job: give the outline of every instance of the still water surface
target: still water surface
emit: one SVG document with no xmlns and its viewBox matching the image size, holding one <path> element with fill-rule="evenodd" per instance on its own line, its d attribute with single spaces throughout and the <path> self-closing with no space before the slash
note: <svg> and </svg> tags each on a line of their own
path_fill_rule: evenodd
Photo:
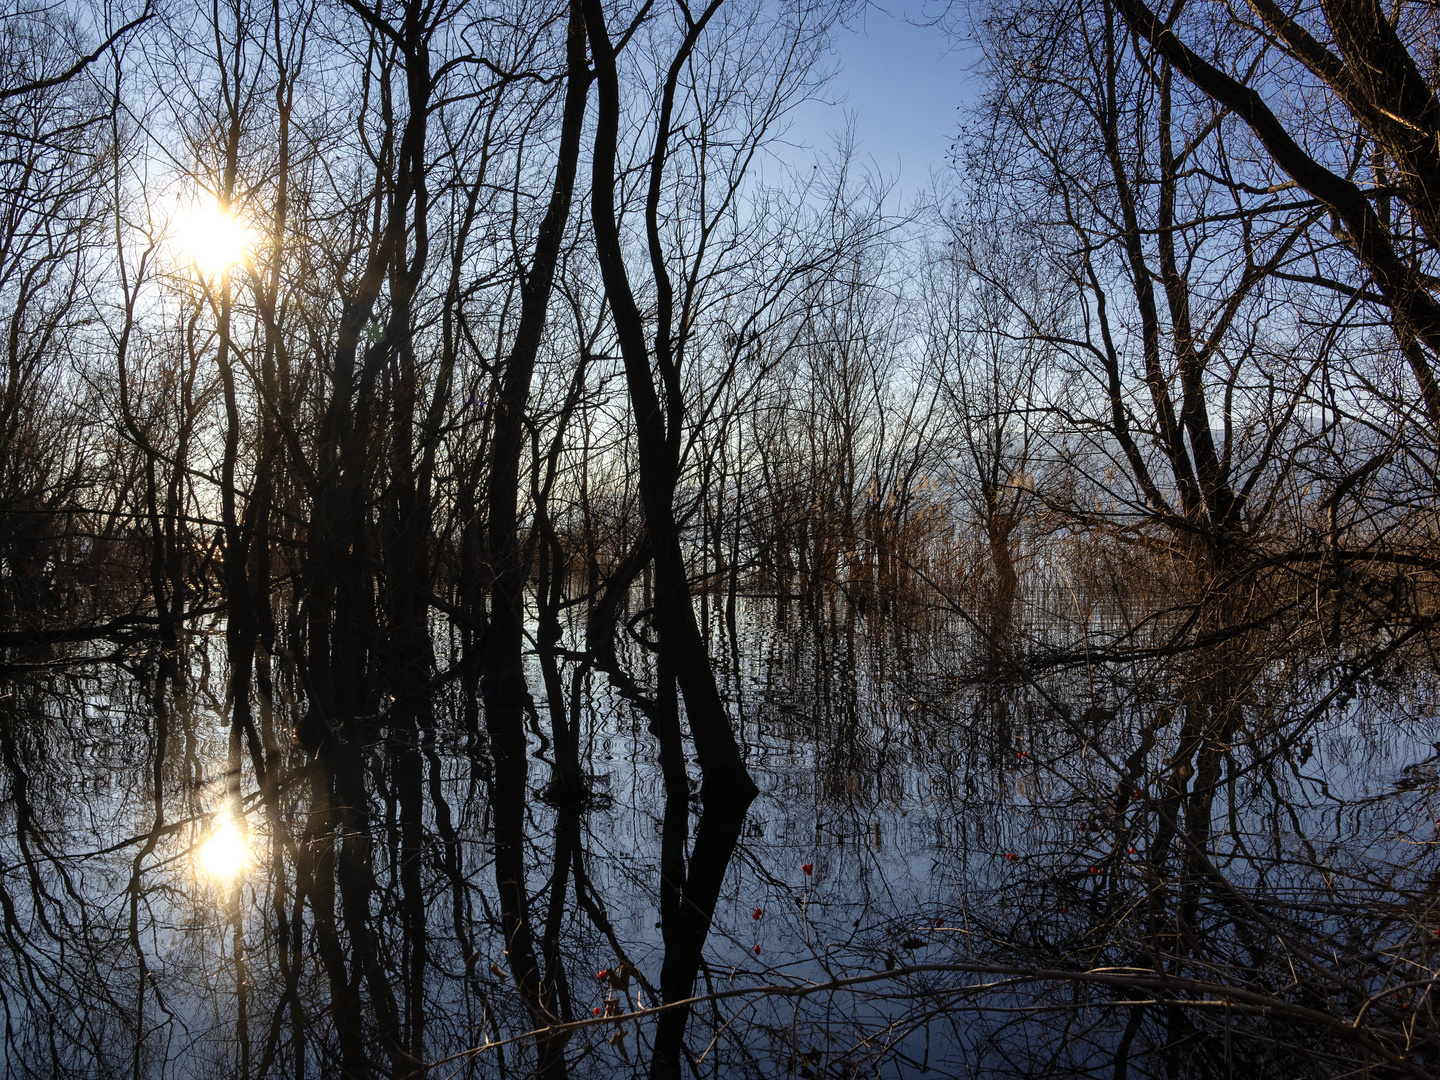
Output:
<svg viewBox="0 0 1440 1080">
<path fill-rule="evenodd" d="M 650 1071 L 655 1015 L 663 962 L 661 847 L 682 845 L 691 876 L 719 875 L 683 1050 L 685 1076 L 1336 1075 L 1366 1054 L 1318 1017 L 1410 1028 L 1417 1047 L 1430 1037 L 1429 982 L 1436 967 L 1437 724 L 1433 682 L 1398 672 L 1316 709 L 1328 690 L 1300 665 L 1259 678 L 1223 756 L 1204 830 L 1174 786 L 1184 697 L 1164 671 L 1060 672 L 1023 686 L 974 683 L 960 630 L 907 631 L 852 619 L 820 628 L 757 602 L 741 610 L 738 650 L 716 629 L 724 692 L 760 792 L 732 844 L 696 802 L 668 807 L 645 718 L 597 672 L 579 681 L 588 801 L 555 806 L 543 798 L 550 758 L 543 698 L 533 717 L 524 824 L 529 920 L 565 1038 L 562 1063 L 541 1062 L 500 931 L 489 765 L 483 739 L 468 733 L 459 681 L 438 679 L 424 745 L 420 834 L 408 833 L 382 714 L 354 759 L 367 805 L 333 817 L 336 786 L 291 750 L 284 662 L 265 738 L 283 749 L 274 792 L 245 780 L 237 809 L 226 785 L 229 726 L 220 627 L 188 644 L 178 664 L 83 661 L 41 678 L 12 678 L 0 703 L 4 827 L 0 949 L 7 1076 L 429 1076 L 626 1075 Z M 1220 986 L 1271 996 L 1292 1013 L 1216 992 Z M 1158 972 L 1197 983 L 1168 991 L 1144 982 Z M 1409 1062 L 1422 1072 L 1436 1065 L 1420 1051 Z"/>
</svg>

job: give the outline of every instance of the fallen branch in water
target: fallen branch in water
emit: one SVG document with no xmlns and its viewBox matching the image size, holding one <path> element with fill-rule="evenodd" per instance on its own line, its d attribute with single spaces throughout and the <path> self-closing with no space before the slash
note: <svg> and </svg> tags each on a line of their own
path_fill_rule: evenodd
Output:
<svg viewBox="0 0 1440 1080">
<path fill-rule="evenodd" d="M 1157 997 L 1149 1000 L 1121 1000 L 1103 1003 L 1131 1007 L 1161 1003 L 1195 1008 L 1218 1007 L 1253 1015 L 1280 1014 L 1297 1021 L 1321 1026 L 1379 1056 L 1396 1069 L 1423 1080 L 1432 1080 L 1436 1075 L 1388 1048 L 1380 1036 L 1389 1037 L 1408 1045 L 1414 1040 L 1403 1032 L 1359 1027 L 1364 1015 L 1378 1000 L 1398 989 L 1394 986 L 1366 1001 L 1353 1020 L 1288 1002 L 1265 994 L 1212 982 L 1157 974 L 1147 969 L 1104 968 L 1080 971 L 986 964 L 948 963 L 903 966 L 855 976 L 789 986 L 771 984 L 728 989 L 627 1012 L 560 1023 L 483 1044 L 429 1063 L 431 1067 L 468 1059 L 501 1047 L 575 1031 L 592 1026 L 621 1023 L 699 1004 L 735 998 L 767 997 L 797 999 L 920 974 L 953 973 L 1000 976 L 996 980 L 948 988 L 926 988 L 929 994 L 956 994 L 986 992 L 1037 982 L 1078 982 L 1151 991 Z M 1440 985 L 1439 978 L 1404 983 L 1404 988 Z M 1183 993 L 1197 996 L 1179 997 Z"/>
</svg>

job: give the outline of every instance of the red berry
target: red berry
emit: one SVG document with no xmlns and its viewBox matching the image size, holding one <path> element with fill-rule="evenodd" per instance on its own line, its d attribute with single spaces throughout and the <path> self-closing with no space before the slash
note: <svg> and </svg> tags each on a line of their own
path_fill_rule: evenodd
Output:
<svg viewBox="0 0 1440 1080">
<path fill-rule="evenodd" d="M 602 1009 L 597 1006 L 592 1009 L 593 1015 L 597 1016 L 601 1015 Z"/>
<path fill-rule="evenodd" d="M 604 969 L 597 973 L 597 980 L 604 981 L 608 977 L 610 973 L 608 969 Z"/>
<path fill-rule="evenodd" d="M 808 876 L 812 874 L 813 868 L 813 863 L 804 863 L 801 868 L 804 874 Z"/>
<path fill-rule="evenodd" d="M 1136 850 L 1134 847 L 1130 847 L 1129 850 L 1129 854 L 1135 854 Z"/>
<path fill-rule="evenodd" d="M 942 918 L 937 918 L 935 924 L 936 928 L 940 928 L 944 927 L 946 921 Z"/>
<path fill-rule="evenodd" d="M 752 919 L 757 921 L 762 918 L 762 909 L 757 907 L 753 912 Z"/>
<path fill-rule="evenodd" d="M 754 953 L 757 955 L 761 952 L 761 946 L 757 943 L 753 948 Z"/>
<path fill-rule="evenodd" d="M 1068 913 L 1068 905 L 1063 905 L 1061 909 L 1061 913 Z"/>
</svg>

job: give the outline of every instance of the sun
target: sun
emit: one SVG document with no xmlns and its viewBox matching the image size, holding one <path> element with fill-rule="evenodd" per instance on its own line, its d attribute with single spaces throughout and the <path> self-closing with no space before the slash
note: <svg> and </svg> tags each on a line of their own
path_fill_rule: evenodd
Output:
<svg viewBox="0 0 1440 1080">
<path fill-rule="evenodd" d="M 178 224 L 177 241 L 180 252 L 204 273 L 218 275 L 244 262 L 255 238 L 247 226 L 232 213 L 214 204 L 198 204 L 182 216 Z"/>
<path fill-rule="evenodd" d="M 236 877 L 244 865 L 246 854 L 246 842 L 239 823 L 232 817 L 227 816 L 218 822 L 208 838 L 198 848 L 199 863 L 211 876 L 222 881 L 229 881 Z"/>
</svg>

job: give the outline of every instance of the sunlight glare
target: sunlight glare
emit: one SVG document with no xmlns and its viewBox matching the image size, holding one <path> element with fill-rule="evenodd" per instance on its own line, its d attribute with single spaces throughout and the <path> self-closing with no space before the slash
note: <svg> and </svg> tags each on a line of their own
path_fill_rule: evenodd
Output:
<svg viewBox="0 0 1440 1080">
<path fill-rule="evenodd" d="M 244 261 L 253 239 L 249 229 L 231 213 L 214 204 L 194 206 L 179 222 L 178 243 L 181 251 L 202 271 L 213 274 L 219 274 Z"/>
<path fill-rule="evenodd" d="M 200 846 L 198 854 L 201 865 L 210 875 L 223 881 L 227 881 L 235 877 L 244 863 L 246 852 L 246 844 L 238 823 L 232 818 L 227 817 L 217 825 L 207 840 Z"/>
</svg>

